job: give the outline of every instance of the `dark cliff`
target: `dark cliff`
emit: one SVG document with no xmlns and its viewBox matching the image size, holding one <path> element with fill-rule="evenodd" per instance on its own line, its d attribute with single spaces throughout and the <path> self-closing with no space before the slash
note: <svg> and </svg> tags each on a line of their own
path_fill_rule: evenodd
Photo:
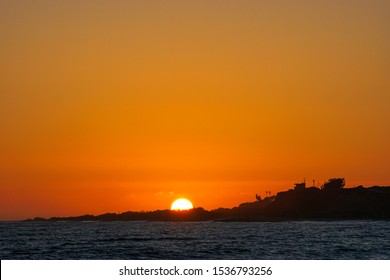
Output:
<svg viewBox="0 0 390 280">
<path fill-rule="evenodd" d="M 314 187 L 295 190 L 291 190 L 279 193 L 275 196 L 266 198 L 255 202 L 244 203 L 231 209 L 221 208 L 209 211 L 199 208 L 195 208 L 191 210 L 181 211 L 161 210 L 146 212 L 126 212 L 118 214 L 112 213 L 108 213 L 96 216 L 91 215 L 87 215 L 75 217 L 55 217 L 48 219 L 36 218 L 31 221 L 266 221 L 314 219 L 390 219 L 390 187 L 383 187 L 376 186 L 368 188 L 363 187 L 340 189 L 319 189 Z"/>
</svg>

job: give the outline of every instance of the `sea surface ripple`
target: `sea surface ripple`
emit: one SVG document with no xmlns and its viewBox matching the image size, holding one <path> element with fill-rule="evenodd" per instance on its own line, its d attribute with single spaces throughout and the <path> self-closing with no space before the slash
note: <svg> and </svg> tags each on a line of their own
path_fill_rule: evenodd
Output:
<svg viewBox="0 0 390 280">
<path fill-rule="evenodd" d="M 300 222 L 234 222 L 230 223 L 214 222 L 0 222 L 0 259 L 6 259 L 161 259 L 295 259 L 299 260 L 320 259 L 390 259 L 390 221 L 304 221 Z"/>
</svg>

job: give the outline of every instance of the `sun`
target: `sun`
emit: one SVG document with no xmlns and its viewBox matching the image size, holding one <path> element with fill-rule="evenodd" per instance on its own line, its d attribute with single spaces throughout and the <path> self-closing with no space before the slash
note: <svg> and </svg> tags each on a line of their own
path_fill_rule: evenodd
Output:
<svg viewBox="0 0 390 280">
<path fill-rule="evenodd" d="M 184 210 L 188 210 L 193 208 L 193 205 L 189 200 L 182 198 L 174 201 L 171 206 L 171 210 L 179 211 Z"/>
</svg>

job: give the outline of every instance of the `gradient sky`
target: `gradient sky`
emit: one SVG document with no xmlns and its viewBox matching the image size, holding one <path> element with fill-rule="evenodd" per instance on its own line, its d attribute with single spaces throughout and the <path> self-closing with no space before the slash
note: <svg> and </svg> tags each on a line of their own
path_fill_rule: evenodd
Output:
<svg viewBox="0 0 390 280">
<path fill-rule="evenodd" d="M 175 1 L 140 0 L 136 1 L 54 1 L 48 0 L 28 1 L 0 0 L 0 220 L 19 219 L 38 216 L 47 217 L 141 210 L 168 209 L 173 199 L 185 196 L 195 205 L 209 209 L 235 206 L 242 202 L 254 201 L 256 192 L 264 197 L 267 190 L 273 193 L 291 188 L 295 182 L 315 179 L 317 187 L 331 177 L 345 177 L 349 187 L 356 185 L 390 185 L 390 0 L 288 1 L 213 0 Z"/>
</svg>

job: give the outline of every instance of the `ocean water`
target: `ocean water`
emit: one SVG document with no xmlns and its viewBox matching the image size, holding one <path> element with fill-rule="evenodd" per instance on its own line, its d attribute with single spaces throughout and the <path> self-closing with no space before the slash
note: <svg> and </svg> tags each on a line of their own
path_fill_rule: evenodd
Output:
<svg viewBox="0 0 390 280">
<path fill-rule="evenodd" d="M 205 222 L 47 222 L 0 222 L 0 259 L 305 259 L 390 259 L 390 221 L 346 221 L 314 222 L 256 222 L 247 223 L 243 222 L 233 223 Z"/>
</svg>

